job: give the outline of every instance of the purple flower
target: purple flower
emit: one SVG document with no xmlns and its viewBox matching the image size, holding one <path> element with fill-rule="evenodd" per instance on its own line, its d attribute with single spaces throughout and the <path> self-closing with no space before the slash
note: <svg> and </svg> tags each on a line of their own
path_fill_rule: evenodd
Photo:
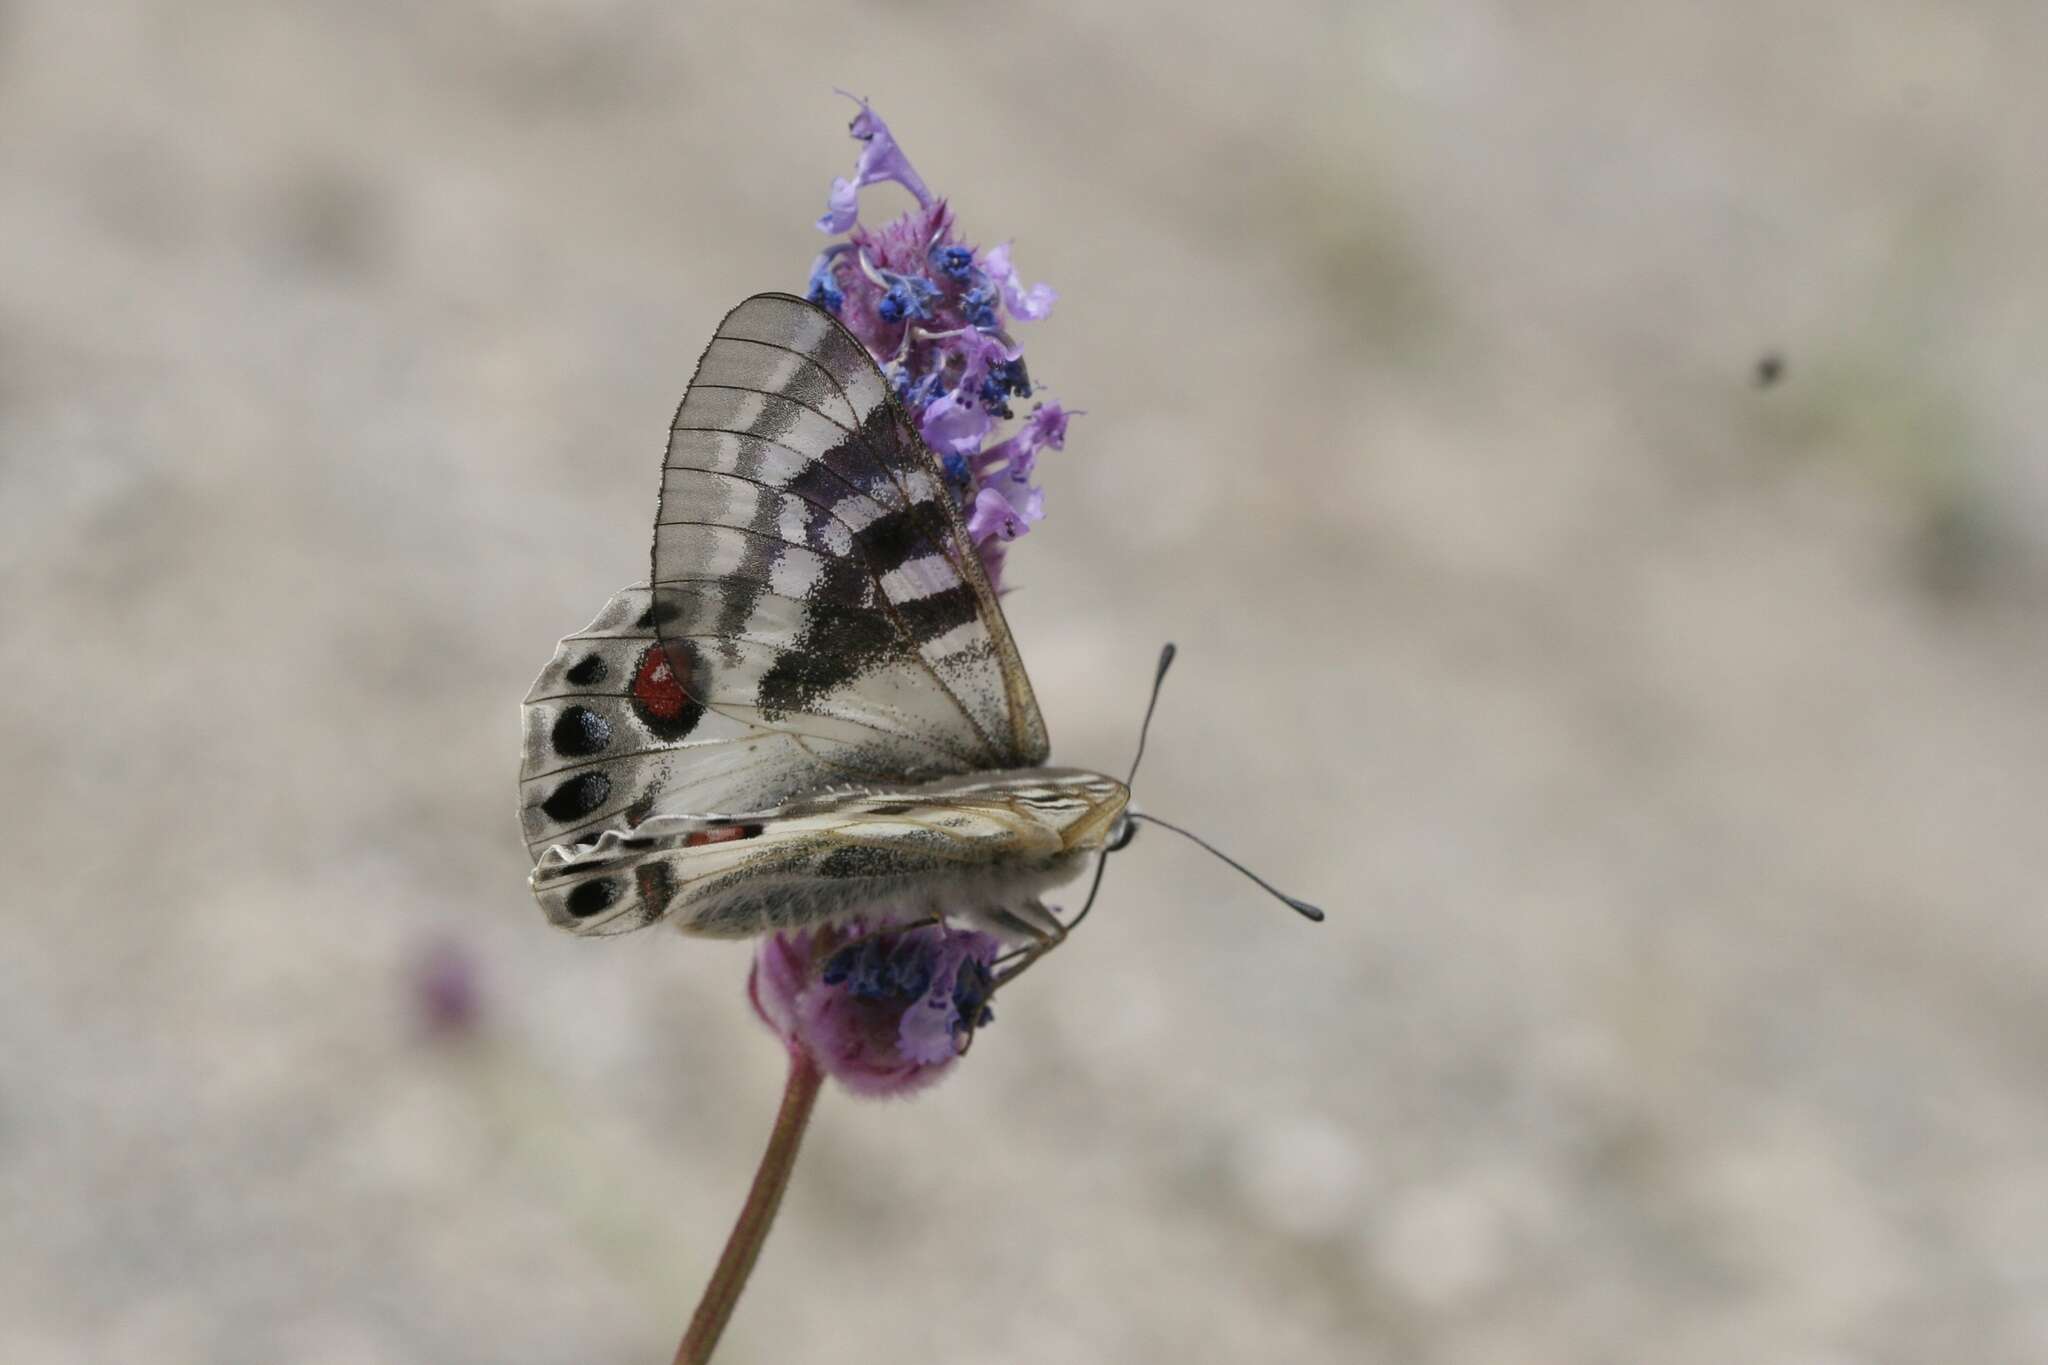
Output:
<svg viewBox="0 0 2048 1365">
<path fill-rule="evenodd" d="M 1021 479 L 1006 476 L 996 482 L 977 491 L 968 519 L 969 534 L 978 545 L 994 537 L 1003 541 L 1013 540 L 1027 532 L 1030 524 L 1043 518 L 1043 493 Z"/>
<path fill-rule="evenodd" d="M 472 953 L 454 940 L 442 939 L 432 943 L 413 966 L 413 983 L 416 1005 L 427 1031 L 436 1036 L 449 1037 L 467 1034 L 475 1030 L 482 1007 L 478 965 Z"/>
<path fill-rule="evenodd" d="M 1032 398 L 1035 384 L 1008 329 L 1009 322 L 1045 318 L 1057 296 L 1048 284 L 1022 285 L 1007 241 L 985 250 L 957 239 L 954 214 L 946 201 L 931 194 L 881 118 L 863 101 L 850 131 L 863 144 L 853 178 L 833 181 L 829 210 L 817 223 L 822 232 L 846 235 L 813 261 L 806 296 L 834 312 L 884 368 L 927 443 L 939 457 L 992 584 L 999 587 L 1008 544 L 1044 516 L 1044 493 L 1030 483 L 1040 449 L 1062 449 L 1068 414 L 1055 403 L 1034 409 L 1020 428 L 998 441 L 997 426 L 1016 417 L 1011 400 Z M 918 207 L 877 228 L 859 221 L 859 189 L 892 180 L 911 190 Z"/>
<path fill-rule="evenodd" d="M 1006 242 L 988 250 L 985 256 L 985 272 L 999 287 L 1009 311 L 1022 320 L 1038 320 L 1048 315 L 1058 295 L 1048 284 L 1035 284 L 1027 291 L 1022 289 L 1010 260 L 1010 244 Z"/>
<path fill-rule="evenodd" d="M 1014 477 L 1020 473 L 1027 479 L 1034 468 L 1038 450 L 1044 447 L 1063 448 L 1068 420 L 1071 416 L 1056 401 L 1034 407 L 1020 430 L 1004 440 L 977 453 L 972 461 L 979 476 L 986 479 L 999 470 Z"/>
<path fill-rule="evenodd" d="M 793 1051 L 802 1052 L 855 1093 L 877 1097 L 908 1094 L 937 1080 L 960 1054 L 974 1030 L 994 1019 L 988 1004 L 994 983 L 991 967 L 1000 945 L 992 935 L 938 924 L 866 926 L 856 922 L 843 931 L 773 934 L 760 941 L 748 990 L 756 1011 Z"/>
<path fill-rule="evenodd" d="M 852 136 L 863 143 L 853 180 L 835 178 L 828 199 L 828 210 L 816 223 L 820 231 L 836 234 L 847 231 L 856 221 L 859 188 L 887 181 L 899 182 L 925 207 L 934 201 L 921 178 L 903 155 L 886 124 L 864 100 L 859 100 L 860 110 L 848 126 Z"/>
<path fill-rule="evenodd" d="M 943 458 L 949 455 L 974 455 L 981 451 L 981 444 L 995 423 L 985 409 L 970 401 L 963 401 L 954 393 L 948 391 L 926 406 L 921 421 L 921 434 L 928 445 Z"/>
</svg>

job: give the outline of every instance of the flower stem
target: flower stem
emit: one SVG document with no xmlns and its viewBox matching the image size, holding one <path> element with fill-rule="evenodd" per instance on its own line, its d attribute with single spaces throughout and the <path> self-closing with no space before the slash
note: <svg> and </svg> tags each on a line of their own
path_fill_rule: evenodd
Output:
<svg viewBox="0 0 2048 1365">
<path fill-rule="evenodd" d="M 802 1139 L 822 1083 L 822 1074 L 815 1062 L 800 1050 L 790 1049 L 791 1065 L 781 1105 L 750 1191 L 721 1256 L 674 1357 L 674 1365 L 704 1365 L 709 1361 L 766 1240 L 792 1173 Z"/>
</svg>

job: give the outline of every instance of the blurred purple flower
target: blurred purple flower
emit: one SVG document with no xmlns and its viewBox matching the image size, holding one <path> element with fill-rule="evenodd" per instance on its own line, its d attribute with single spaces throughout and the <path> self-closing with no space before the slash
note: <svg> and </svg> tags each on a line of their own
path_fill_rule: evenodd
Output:
<svg viewBox="0 0 2048 1365">
<path fill-rule="evenodd" d="M 470 1033 L 477 1023 L 482 1001 L 477 964 L 472 954 L 452 939 L 440 939 L 427 946 L 413 966 L 413 991 L 417 1012 L 430 1036 L 451 1037 Z"/>
<path fill-rule="evenodd" d="M 748 989 L 756 1011 L 793 1051 L 801 1052 L 855 1093 L 875 1097 L 907 1095 L 937 1080 L 958 1056 L 975 1029 L 993 1020 L 988 1001 L 994 985 L 991 967 L 1000 946 L 992 935 L 935 924 L 867 927 L 855 922 L 843 936 L 829 931 L 772 934 L 760 941 Z"/>
<path fill-rule="evenodd" d="M 807 296 L 836 314 L 877 360 L 941 461 L 992 584 L 999 588 L 1008 544 L 1043 517 L 1044 493 L 1030 482 L 1040 448 L 1062 449 L 1068 414 L 1055 403 L 1035 408 L 1018 431 L 990 446 L 998 424 L 1013 419 L 1012 398 L 1031 398 L 1035 390 L 1020 349 L 1008 334 L 1008 322 L 1045 318 L 1057 296 L 1046 283 L 1023 287 L 1007 242 L 982 250 L 956 239 L 954 215 L 945 201 L 932 195 L 881 118 L 864 101 L 849 130 L 862 146 L 852 179 L 834 179 L 827 212 L 816 224 L 823 232 L 848 235 L 815 258 L 807 284 Z M 859 189 L 886 181 L 903 184 L 919 206 L 878 228 L 859 222 Z"/>
</svg>

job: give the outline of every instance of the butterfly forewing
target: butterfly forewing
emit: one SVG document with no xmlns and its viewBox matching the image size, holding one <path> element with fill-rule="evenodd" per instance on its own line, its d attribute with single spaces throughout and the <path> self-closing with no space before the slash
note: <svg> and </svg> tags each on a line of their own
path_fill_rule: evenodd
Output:
<svg viewBox="0 0 2048 1365">
<path fill-rule="evenodd" d="M 789 295 L 760 295 L 741 304 L 722 323 L 677 414 L 668 453 L 653 553 L 658 633 L 693 675 L 691 689 L 710 709 L 745 715 L 763 726 L 800 725 L 805 716 L 831 716 L 866 728 L 873 737 L 853 762 L 879 763 L 904 778 L 1043 763 L 1047 750 L 1044 728 L 1015 649 L 941 470 L 887 390 L 886 380 L 859 343 L 825 311 Z M 805 788 L 793 774 L 790 795 Z"/>
</svg>

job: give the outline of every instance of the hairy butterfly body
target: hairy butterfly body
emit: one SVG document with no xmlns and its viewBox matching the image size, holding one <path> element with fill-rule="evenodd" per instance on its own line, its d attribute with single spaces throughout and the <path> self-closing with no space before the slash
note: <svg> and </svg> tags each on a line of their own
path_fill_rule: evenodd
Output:
<svg viewBox="0 0 2048 1365">
<path fill-rule="evenodd" d="M 791 295 L 759 294 L 732 310 L 704 354 L 671 427 L 648 584 L 621 590 L 586 629 L 564 639 L 525 701 L 521 801 L 535 893 L 552 922 L 580 933 L 614 933 L 669 919 L 687 932 L 737 938 L 857 916 L 946 914 L 1042 935 L 1048 921 L 1035 896 L 1073 873 L 1121 827 L 1129 794 L 1123 782 L 1086 771 L 1046 767 L 1047 735 L 1021 661 L 945 475 L 866 351 L 828 312 Z"/>
</svg>

